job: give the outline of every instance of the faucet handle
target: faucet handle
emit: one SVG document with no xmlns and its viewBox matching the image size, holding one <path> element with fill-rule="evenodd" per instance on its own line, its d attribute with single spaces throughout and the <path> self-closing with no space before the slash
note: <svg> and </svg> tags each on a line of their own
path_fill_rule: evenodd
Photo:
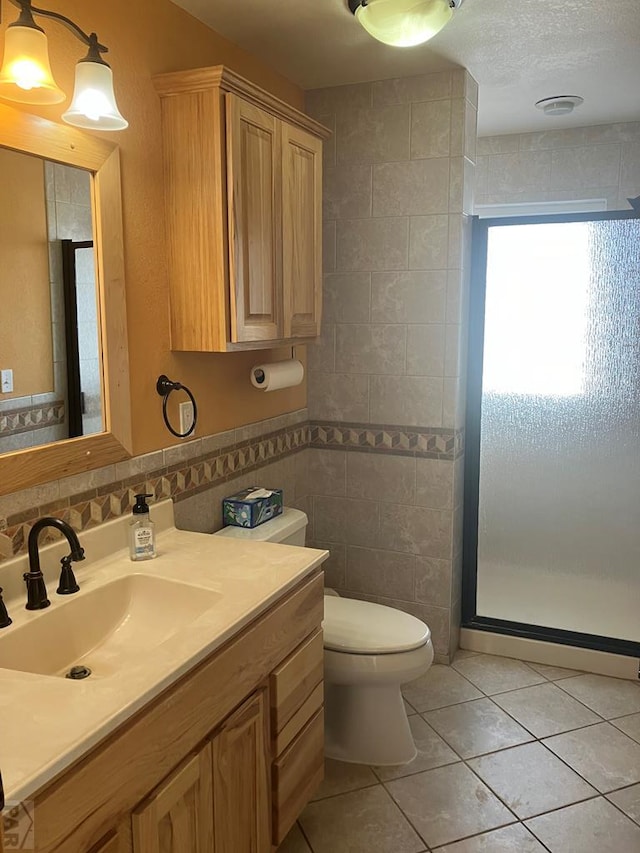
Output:
<svg viewBox="0 0 640 853">
<path fill-rule="evenodd" d="M 50 600 L 48 599 L 46 587 L 42 572 L 39 570 L 34 572 L 32 571 L 28 572 L 23 575 L 27 588 L 27 601 L 26 610 L 36 610 L 43 609 L 50 606 Z"/>
<path fill-rule="evenodd" d="M 0 628 L 5 628 L 12 624 L 12 620 L 9 616 L 6 607 L 2 598 L 2 588 L 0 588 Z"/>
<path fill-rule="evenodd" d="M 61 572 L 59 585 L 56 591 L 58 595 L 69 595 L 77 592 L 80 588 L 77 582 L 71 566 L 74 557 L 70 554 L 61 559 Z"/>
</svg>

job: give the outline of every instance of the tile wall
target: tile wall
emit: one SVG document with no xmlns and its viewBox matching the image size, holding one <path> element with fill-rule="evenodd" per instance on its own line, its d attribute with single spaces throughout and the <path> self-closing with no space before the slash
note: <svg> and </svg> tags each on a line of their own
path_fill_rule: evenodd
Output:
<svg viewBox="0 0 640 853">
<path fill-rule="evenodd" d="M 305 502 L 311 518 L 311 542 L 330 549 L 329 580 L 341 592 L 397 606 L 426 620 L 432 628 L 436 652 L 445 659 L 456 645 L 459 620 L 462 476 L 461 433 L 464 422 L 464 381 L 465 297 L 468 275 L 469 215 L 472 211 L 476 129 L 477 85 L 465 70 L 454 71 L 307 92 L 307 110 L 335 132 L 325 147 L 324 182 L 324 317 L 321 343 L 309 348 L 308 404 L 312 429 L 326 424 L 347 434 L 350 426 L 374 438 L 355 441 L 333 441 L 326 450 L 312 439 L 312 447 L 297 459 L 299 498 Z M 440 433 L 450 437 L 453 451 L 443 456 L 420 452 L 420 435 Z"/>
<path fill-rule="evenodd" d="M 478 138 L 477 145 L 475 204 L 488 204 L 587 199 L 604 199 L 608 210 L 629 209 L 627 198 L 640 195 L 640 122 L 572 128 L 562 130 Z"/>
</svg>

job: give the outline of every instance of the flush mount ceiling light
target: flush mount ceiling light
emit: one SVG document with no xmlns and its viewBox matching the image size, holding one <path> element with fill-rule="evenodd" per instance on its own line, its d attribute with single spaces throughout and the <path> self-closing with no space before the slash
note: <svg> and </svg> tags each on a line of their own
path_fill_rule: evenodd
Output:
<svg viewBox="0 0 640 853">
<path fill-rule="evenodd" d="M 537 108 L 542 110 L 546 115 L 555 116 L 566 115 L 572 112 L 575 108 L 583 103 L 584 98 L 574 95 L 560 95 L 539 100 L 535 105 Z"/>
<path fill-rule="evenodd" d="M 348 0 L 349 8 L 366 31 L 377 40 L 389 45 L 399 47 L 410 47 L 424 43 L 437 34 L 450 21 L 454 9 L 458 9 L 464 0 Z"/>
<path fill-rule="evenodd" d="M 129 124 L 120 113 L 116 104 L 111 69 L 101 56 L 109 50 L 99 42 L 96 33 L 87 34 L 68 18 L 60 14 L 32 6 L 31 0 L 9 0 L 20 9 L 19 19 L 7 27 L 3 62 L 0 72 L 0 97 L 12 101 L 36 105 L 49 105 L 63 101 L 66 93 L 57 86 L 52 74 L 49 61 L 47 38 L 43 29 L 35 23 L 33 14 L 52 19 L 64 24 L 88 49 L 87 55 L 77 63 L 74 92 L 71 105 L 61 118 L 70 125 L 97 130 L 122 130 Z"/>
</svg>

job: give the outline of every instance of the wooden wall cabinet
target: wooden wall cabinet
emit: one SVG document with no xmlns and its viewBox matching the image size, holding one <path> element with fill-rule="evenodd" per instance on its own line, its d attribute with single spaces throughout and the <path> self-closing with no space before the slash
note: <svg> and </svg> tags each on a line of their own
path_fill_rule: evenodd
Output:
<svg viewBox="0 0 640 853">
<path fill-rule="evenodd" d="M 322 140 L 330 133 L 311 118 L 220 66 L 157 76 L 153 79 L 161 97 L 171 304 L 171 347 L 176 350 L 227 351 L 264 348 L 312 340 L 320 334 L 322 295 Z"/>
<path fill-rule="evenodd" d="M 270 853 L 278 846 L 323 777 L 322 656 L 323 580 L 318 571 L 128 722 L 55 781 L 34 795 L 36 853 Z"/>
</svg>

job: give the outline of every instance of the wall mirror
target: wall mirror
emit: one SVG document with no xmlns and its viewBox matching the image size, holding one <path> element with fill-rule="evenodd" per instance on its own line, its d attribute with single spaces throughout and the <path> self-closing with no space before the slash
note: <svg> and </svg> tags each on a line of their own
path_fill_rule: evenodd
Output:
<svg viewBox="0 0 640 853">
<path fill-rule="evenodd" d="M 119 157 L 118 146 L 0 104 L 0 370 L 11 370 L 12 388 L 5 384 L 0 393 L 0 495 L 104 465 L 131 455 L 131 436 Z"/>
</svg>

